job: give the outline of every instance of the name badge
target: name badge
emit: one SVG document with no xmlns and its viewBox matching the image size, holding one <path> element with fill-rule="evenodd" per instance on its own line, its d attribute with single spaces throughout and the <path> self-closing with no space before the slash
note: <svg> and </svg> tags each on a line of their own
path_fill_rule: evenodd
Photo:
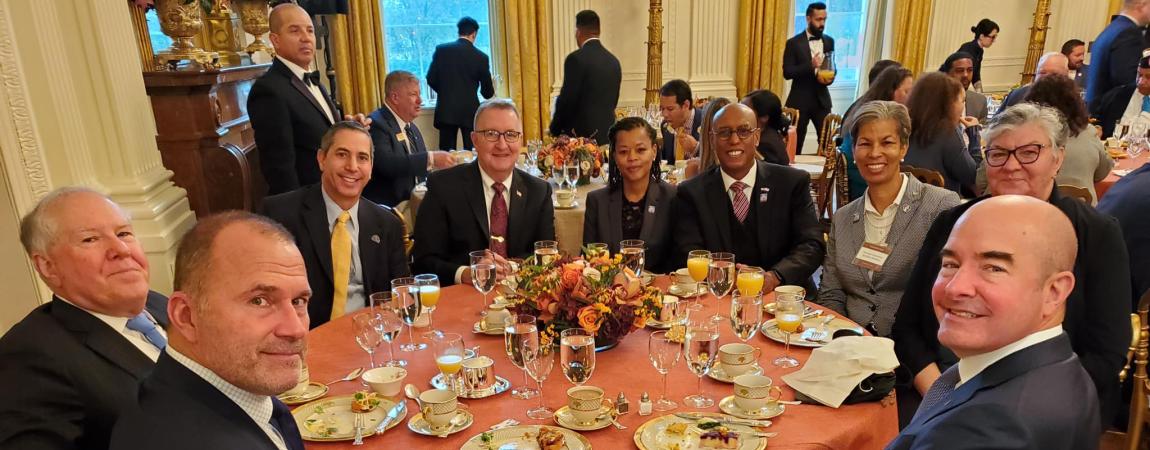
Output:
<svg viewBox="0 0 1150 450">
<path fill-rule="evenodd" d="M 404 143 L 407 139 L 406 133 L 404 132 L 400 132 L 397 136 L 397 140 L 402 143 L 403 141 Z"/>
<path fill-rule="evenodd" d="M 886 260 L 891 254 L 891 250 L 888 246 L 864 242 L 852 263 L 857 266 L 876 272 L 881 272 L 883 266 Z"/>
</svg>

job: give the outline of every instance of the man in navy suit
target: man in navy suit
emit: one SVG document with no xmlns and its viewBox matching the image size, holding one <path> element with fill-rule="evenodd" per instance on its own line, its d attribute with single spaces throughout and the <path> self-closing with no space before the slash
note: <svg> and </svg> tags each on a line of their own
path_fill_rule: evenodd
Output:
<svg viewBox="0 0 1150 450">
<path fill-rule="evenodd" d="M 675 79 L 667 82 L 660 89 L 660 112 L 664 120 L 660 127 L 663 143 L 662 148 L 659 154 L 659 158 L 673 164 L 678 159 L 686 160 L 695 155 L 700 139 L 699 131 L 702 125 L 702 110 L 694 107 L 694 100 L 690 86 L 685 80 Z"/>
<path fill-rule="evenodd" d="M 463 17 L 457 24 L 459 39 L 449 43 L 438 45 L 433 54 L 426 78 L 429 85 L 438 95 L 433 125 L 439 130 L 439 149 L 444 150 L 456 149 L 456 137 L 461 134 L 464 149 L 473 149 L 473 143 L 470 136 L 473 119 L 479 104 L 476 94 L 477 88 L 484 99 L 492 97 L 495 92 L 491 75 L 488 56 L 478 49 L 474 44 L 479 28 L 477 21 L 470 17 Z"/>
<path fill-rule="evenodd" d="M 1144 27 L 1150 22 L 1150 0 L 1125 0 L 1123 8 L 1118 15 L 1114 16 L 1110 24 L 1097 36 L 1092 45 L 1092 58 L 1087 80 L 1085 99 L 1091 110 L 1095 110 L 1102 96 L 1116 87 L 1128 84 L 1134 81 L 1135 70 L 1146 44 Z"/>
<path fill-rule="evenodd" d="M 1120 122 L 1131 125 L 1137 120 L 1143 120 L 1144 113 L 1150 113 L 1150 58 L 1140 58 L 1135 81 L 1112 89 L 1096 101 L 1091 111 L 1091 116 L 1097 119 L 1102 129 L 1102 138 L 1106 139 L 1115 134 L 1116 125 Z"/>
<path fill-rule="evenodd" d="M 1063 44 L 1060 52 L 1068 58 L 1068 68 L 1071 72 L 1070 76 L 1076 83 L 1081 91 L 1085 89 L 1089 67 L 1085 62 L 1086 44 L 1082 40 L 1076 39 L 1070 39 Z"/>
<path fill-rule="evenodd" d="M 1066 301 L 1076 281 L 1072 271 L 1077 251 L 1077 239 L 1071 221 L 1051 204 L 1028 196 L 1007 195 L 994 197 L 975 204 L 959 219 L 941 253 L 943 264 L 932 287 L 933 308 L 939 322 L 938 339 L 961 359 L 933 383 L 909 425 L 887 446 L 887 450 L 941 448 L 954 449 L 996 448 L 1089 450 L 1097 448 L 1100 434 L 1099 403 L 1092 381 L 1079 362 L 1061 325 L 1066 312 Z"/>
<path fill-rule="evenodd" d="M 801 154 L 809 122 L 814 124 L 817 135 L 821 138 L 823 120 L 830 113 L 832 106 L 828 86 L 834 79 L 820 79 L 817 74 L 827 55 L 833 56 L 834 48 L 834 39 L 824 34 L 827 17 L 827 9 L 825 3 L 815 2 L 809 5 L 806 10 L 807 27 L 804 31 L 787 40 L 783 56 L 783 77 L 793 82 L 786 103 L 787 107 L 798 109 L 800 113 L 796 128 L 798 138 L 796 152 Z"/>
<path fill-rule="evenodd" d="M 615 120 L 615 111 L 618 101 L 621 79 L 621 67 L 617 58 L 603 46 L 600 40 L 600 17 L 592 10 L 583 10 L 576 15 L 576 41 L 579 48 L 567 56 L 564 62 L 563 84 L 555 103 L 553 115 L 549 130 L 552 136 L 557 137 L 562 134 L 593 139 L 600 145 L 608 143 L 608 133 Z"/>
<path fill-rule="evenodd" d="M 1098 211 L 1116 218 L 1122 230 L 1130 258 L 1130 269 L 1133 292 L 1132 305 L 1137 305 L 1139 298 L 1150 290 L 1150 272 L 1145 268 L 1150 267 L 1150 194 L 1150 163 L 1144 165 L 1123 177 L 1110 188 L 1101 199 L 1097 206 Z"/>
</svg>

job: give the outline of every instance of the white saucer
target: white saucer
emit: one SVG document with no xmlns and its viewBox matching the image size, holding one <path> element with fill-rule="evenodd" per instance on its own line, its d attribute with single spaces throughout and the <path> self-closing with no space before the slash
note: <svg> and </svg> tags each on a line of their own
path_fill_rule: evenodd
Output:
<svg viewBox="0 0 1150 450">
<path fill-rule="evenodd" d="M 581 431 L 590 431 L 602 429 L 611 425 L 611 419 L 610 415 L 611 407 L 607 406 L 603 406 L 601 410 L 603 412 L 590 423 L 580 423 L 574 417 L 569 407 L 565 405 L 557 410 L 554 415 L 555 422 L 561 426 L 572 430 Z"/>
<path fill-rule="evenodd" d="M 468 411 L 460 408 L 457 412 L 457 416 L 452 419 L 452 423 L 446 430 L 439 432 L 433 431 L 429 422 L 424 418 L 422 414 L 417 414 L 408 421 L 408 428 L 416 433 L 431 436 L 444 436 L 456 433 L 470 427 L 474 421 L 474 415 Z"/>
<path fill-rule="evenodd" d="M 755 411 L 749 411 L 741 409 L 735 402 L 734 395 L 723 398 L 719 403 L 719 408 L 723 412 L 739 418 L 756 420 L 763 419 L 768 419 L 779 416 L 785 412 L 785 404 L 776 403 L 774 408 L 767 406 Z"/>
<path fill-rule="evenodd" d="M 709 377 L 717 381 L 730 384 L 734 383 L 734 377 L 725 373 L 720 362 L 716 362 L 708 373 Z M 744 373 L 744 374 L 759 375 L 763 374 L 763 368 L 757 364 L 756 364 L 754 368 Z"/>
<path fill-rule="evenodd" d="M 670 294 L 682 298 L 690 298 L 698 296 L 706 292 L 704 289 L 698 289 L 698 286 L 693 284 L 688 285 L 674 284 L 669 287 L 668 292 Z"/>
<path fill-rule="evenodd" d="M 560 210 L 569 210 L 577 208 L 579 205 L 579 203 L 576 199 L 570 206 L 566 207 L 560 206 L 558 202 L 557 201 L 553 201 L 553 209 Z"/>
<path fill-rule="evenodd" d="M 482 320 L 474 323 L 472 329 L 473 333 L 480 334 L 496 336 L 497 335 L 503 335 L 505 330 L 501 327 L 494 329 L 484 329 L 484 323 Z"/>
</svg>

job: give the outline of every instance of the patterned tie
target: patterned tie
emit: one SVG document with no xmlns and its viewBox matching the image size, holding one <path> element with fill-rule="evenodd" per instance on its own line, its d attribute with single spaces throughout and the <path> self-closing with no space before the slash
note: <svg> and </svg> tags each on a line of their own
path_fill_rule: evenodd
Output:
<svg viewBox="0 0 1150 450">
<path fill-rule="evenodd" d="M 1141 110 L 1143 112 L 1150 112 L 1150 96 L 1144 96 L 1142 101 Z"/>
<path fill-rule="evenodd" d="M 338 218 L 331 237 L 331 250 L 333 269 L 333 277 L 334 291 L 331 318 L 333 320 L 343 315 L 345 311 L 350 278 L 351 260 L 351 237 L 346 225 L 350 217 L 349 211 L 343 211 Z"/>
<path fill-rule="evenodd" d="M 744 223 L 749 209 L 749 202 L 744 190 L 748 187 L 747 184 L 740 181 L 736 181 L 728 188 L 732 191 L 733 197 L 732 203 L 734 210 L 734 212 L 740 223 Z"/>
<path fill-rule="evenodd" d="M 954 391 L 956 385 L 959 380 L 959 375 L 958 366 L 957 364 L 944 371 L 940 376 L 931 386 L 926 393 L 915 415 L 916 416 L 929 410 L 948 397 L 950 393 Z"/>
<path fill-rule="evenodd" d="M 166 339 L 145 312 L 141 313 L 131 318 L 127 323 L 127 329 L 142 333 L 147 341 L 160 350 L 165 349 L 167 343 Z"/>
<path fill-rule="evenodd" d="M 492 184 L 492 187 L 495 192 L 492 199 L 490 215 L 490 225 L 491 237 L 500 236 L 504 239 L 499 240 L 491 239 L 491 250 L 503 257 L 507 257 L 507 230 L 508 212 L 506 203 L 504 199 L 504 194 L 505 186 L 501 183 L 497 182 Z"/>
<path fill-rule="evenodd" d="M 404 129 L 405 133 L 407 137 L 408 145 L 408 154 L 422 153 L 420 144 L 418 140 L 418 135 L 413 129 L 411 124 L 407 124 Z"/>
</svg>

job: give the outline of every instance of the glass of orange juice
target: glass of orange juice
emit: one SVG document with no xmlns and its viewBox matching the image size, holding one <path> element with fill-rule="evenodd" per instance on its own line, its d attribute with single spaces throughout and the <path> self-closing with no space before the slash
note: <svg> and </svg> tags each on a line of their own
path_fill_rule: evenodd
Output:
<svg viewBox="0 0 1150 450">
<path fill-rule="evenodd" d="M 696 292 L 702 292 L 702 285 L 707 279 L 709 271 L 709 266 L 711 262 L 711 253 L 706 250 L 693 250 L 689 252 L 687 260 L 687 268 L 690 276 L 696 283 Z"/>
<path fill-rule="evenodd" d="M 462 336 L 456 333 L 444 333 L 440 336 L 437 336 L 433 341 L 434 353 L 437 367 L 443 375 L 444 380 L 450 390 L 456 391 L 456 374 L 460 371 L 464 353 Z"/>
<path fill-rule="evenodd" d="M 797 367 L 798 361 L 789 355 L 789 347 L 791 335 L 797 331 L 802 321 L 804 306 L 803 297 L 786 294 L 778 294 L 776 297 L 776 311 L 775 315 L 776 325 L 781 332 L 785 334 L 785 354 L 775 359 L 773 363 L 776 367 L 787 368 Z"/>
<path fill-rule="evenodd" d="M 427 312 L 428 320 L 429 334 L 434 334 L 436 333 L 432 316 L 438 302 L 440 295 L 440 284 L 437 275 L 433 274 L 421 274 L 414 277 L 416 284 L 418 295 L 422 308 Z"/>
<path fill-rule="evenodd" d="M 744 295 L 749 296 L 756 296 L 761 294 L 764 282 L 764 276 L 765 272 L 762 268 L 751 266 L 745 266 L 739 269 L 736 282 L 738 291 Z"/>
</svg>

